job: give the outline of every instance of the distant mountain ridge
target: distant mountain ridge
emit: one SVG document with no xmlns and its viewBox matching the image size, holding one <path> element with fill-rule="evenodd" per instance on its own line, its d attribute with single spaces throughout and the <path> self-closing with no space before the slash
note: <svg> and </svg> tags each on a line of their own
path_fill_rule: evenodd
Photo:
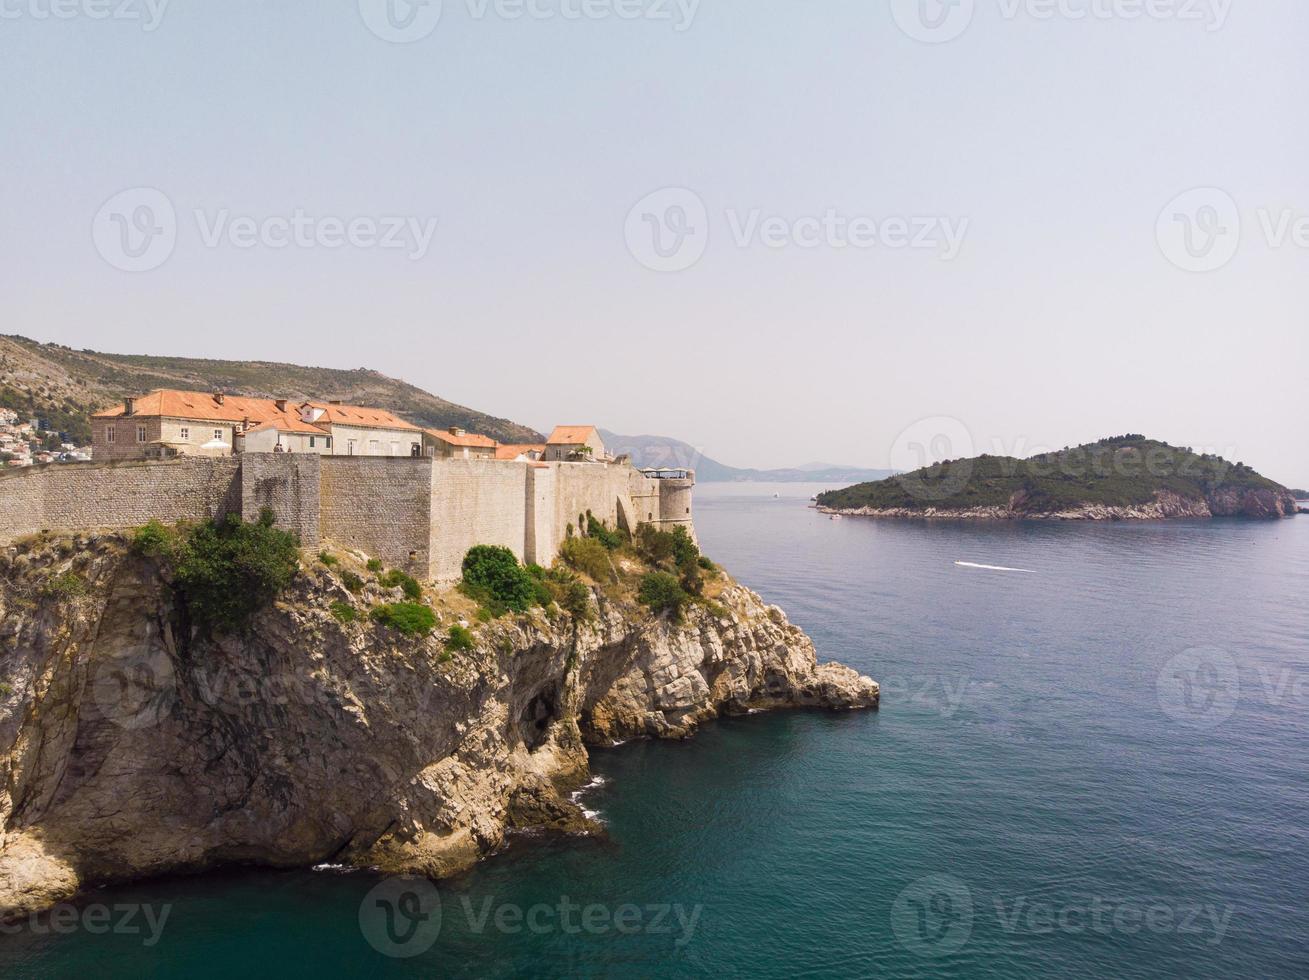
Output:
<svg viewBox="0 0 1309 980">
<path fill-rule="evenodd" d="M 878 480 L 892 475 L 892 470 L 874 470 L 823 463 L 813 463 L 797 467 L 767 470 L 732 467 L 709 458 L 689 443 L 663 436 L 625 436 L 601 429 L 601 434 L 608 451 L 614 455 L 629 454 L 638 468 L 657 467 L 684 468 L 695 470 L 698 482 L 781 482 L 846 483 Z"/>
<path fill-rule="evenodd" d="M 280 363 L 234 361 L 143 355 L 118 355 L 42 343 L 18 336 L 0 336 L 0 406 L 46 421 L 52 430 L 66 432 L 76 443 L 90 442 L 88 415 L 128 397 L 159 388 L 225 392 L 244 396 L 330 399 L 387 409 L 421 426 L 435 428 L 456 426 L 509 443 L 542 443 L 545 437 L 531 428 L 444 400 L 415 386 L 368 369 L 342 370 Z"/>
</svg>

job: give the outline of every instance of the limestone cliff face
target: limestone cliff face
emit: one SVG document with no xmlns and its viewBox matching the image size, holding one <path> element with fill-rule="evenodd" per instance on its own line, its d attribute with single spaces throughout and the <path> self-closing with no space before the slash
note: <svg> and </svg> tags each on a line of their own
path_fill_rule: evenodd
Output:
<svg viewBox="0 0 1309 980">
<path fill-rule="evenodd" d="M 276 605 L 258 614 L 249 635 L 205 642 L 182 633 L 166 584 L 152 563 L 129 556 L 118 538 L 92 536 L 0 557 L 0 829 L 0 915 L 20 914 L 58 901 L 93 883 L 240 862 L 294 867 L 328 861 L 443 876 L 460 870 L 500 847 L 509 828 L 535 826 L 585 831 L 587 821 L 565 792 L 589 776 L 585 744 L 635 736 L 682 737 L 718 714 L 779 707 L 857 708 L 877 705 L 878 685 L 837 664 L 818 666 L 810 639 L 748 589 L 732 584 L 720 599 L 722 611 L 693 610 L 681 626 L 653 619 L 642 609 L 598 597 L 599 620 L 576 628 L 567 615 L 551 622 L 542 612 L 481 627 L 475 651 L 449 656 L 438 639 L 409 639 L 370 623 L 339 624 L 328 608 L 352 599 L 323 568 L 306 570 Z"/>
<path fill-rule="evenodd" d="M 907 519 L 1116 521 L 1155 520 L 1186 518 L 1241 517 L 1259 519 L 1273 519 L 1297 515 L 1298 506 L 1292 495 L 1269 490 L 1243 490 L 1228 489 L 1210 492 L 1204 499 L 1195 499 L 1167 491 L 1159 491 L 1151 502 L 1129 506 L 1114 506 L 1088 503 L 1061 510 L 1045 510 L 1035 506 L 1022 492 L 1015 493 L 1006 506 L 959 508 L 929 506 L 922 509 L 892 508 L 870 508 L 848 509 L 818 508 L 824 512 L 844 515 Z"/>
</svg>

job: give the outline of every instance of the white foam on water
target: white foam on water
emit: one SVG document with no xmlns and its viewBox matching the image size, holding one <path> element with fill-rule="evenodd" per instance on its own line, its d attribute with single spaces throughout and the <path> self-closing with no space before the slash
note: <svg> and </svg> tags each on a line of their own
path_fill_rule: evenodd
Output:
<svg viewBox="0 0 1309 980">
<path fill-rule="evenodd" d="M 959 567 L 1004 572 L 1011 572 L 1033 574 L 1037 573 L 1033 570 L 1021 569 L 989 565 L 960 561 L 956 561 L 954 564 Z"/>
</svg>

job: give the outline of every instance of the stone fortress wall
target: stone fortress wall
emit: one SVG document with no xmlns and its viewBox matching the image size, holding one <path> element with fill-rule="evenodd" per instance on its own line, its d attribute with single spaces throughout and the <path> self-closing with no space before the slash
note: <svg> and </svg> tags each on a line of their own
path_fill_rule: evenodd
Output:
<svg viewBox="0 0 1309 980">
<path fill-rule="evenodd" d="M 691 498 L 694 479 L 651 480 L 630 466 L 587 463 L 539 463 L 427 458 L 327 457 L 305 454 L 245 454 L 221 458 L 184 458 L 172 461 L 68 464 L 0 473 L 0 544 L 43 531 L 131 530 L 153 519 L 168 523 L 238 515 L 250 521 L 270 507 L 280 526 L 298 532 L 305 547 L 316 549 L 326 542 L 357 550 L 425 579 L 451 582 L 459 577 L 465 552 L 477 544 L 504 545 L 524 561 L 550 565 L 568 534 L 590 512 L 610 526 L 634 530 L 638 524 L 684 525 L 694 533 Z"/>
</svg>

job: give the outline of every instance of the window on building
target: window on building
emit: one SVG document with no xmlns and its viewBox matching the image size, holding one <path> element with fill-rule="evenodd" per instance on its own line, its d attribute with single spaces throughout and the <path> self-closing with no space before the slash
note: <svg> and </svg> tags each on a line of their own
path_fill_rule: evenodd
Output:
<svg viewBox="0 0 1309 980">
<path fill-rule="evenodd" d="M 116 439 L 116 432 L 114 426 L 108 426 L 105 431 L 106 441 L 109 443 L 115 443 Z"/>
<path fill-rule="evenodd" d="M 182 441 L 188 441 L 190 437 L 189 431 L 189 427 L 182 427 L 180 430 L 180 437 Z"/>
<path fill-rule="evenodd" d="M 214 429 L 214 439 L 218 441 L 222 441 L 223 437 L 223 429 Z"/>
<path fill-rule="evenodd" d="M 372 455 L 380 455 L 380 444 L 379 440 L 374 439 L 369 441 L 369 453 Z"/>
<path fill-rule="evenodd" d="M 330 436 L 325 438 L 325 448 L 329 450 L 332 448 L 332 439 Z"/>
<path fill-rule="evenodd" d="M 398 442 L 393 441 L 390 445 L 390 454 L 393 456 L 400 456 L 399 446 Z"/>
<path fill-rule="evenodd" d="M 145 443 L 147 438 L 147 430 L 145 426 L 137 426 L 136 433 L 138 443 Z"/>
</svg>

